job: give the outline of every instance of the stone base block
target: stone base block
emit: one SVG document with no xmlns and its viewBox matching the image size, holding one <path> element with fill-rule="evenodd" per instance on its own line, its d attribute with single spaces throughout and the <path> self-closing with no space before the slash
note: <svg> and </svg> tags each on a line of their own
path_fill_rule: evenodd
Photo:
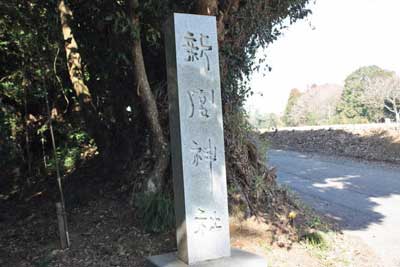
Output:
<svg viewBox="0 0 400 267">
<path fill-rule="evenodd" d="M 192 265 L 188 265 L 177 258 L 176 253 L 170 253 L 161 255 L 153 256 L 147 258 L 148 265 L 146 266 L 153 267 L 186 267 L 190 266 L 195 267 L 267 267 L 267 261 L 262 257 L 252 253 L 237 249 L 232 249 L 231 253 L 231 257 L 227 257 L 198 263 Z"/>
</svg>

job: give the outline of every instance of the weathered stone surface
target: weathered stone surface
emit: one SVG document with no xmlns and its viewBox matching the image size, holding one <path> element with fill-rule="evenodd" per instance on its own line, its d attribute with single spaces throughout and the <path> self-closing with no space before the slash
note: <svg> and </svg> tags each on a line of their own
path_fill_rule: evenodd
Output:
<svg viewBox="0 0 400 267">
<path fill-rule="evenodd" d="M 166 44 L 168 83 L 170 109 L 169 113 L 170 121 L 171 146 L 177 228 L 178 258 L 189 264 L 229 256 L 230 252 L 229 217 L 228 211 L 224 143 L 221 100 L 218 49 L 216 22 L 215 17 L 175 13 L 172 20 L 166 26 Z"/>
<path fill-rule="evenodd" d="M 267 263 L 263 257 L 244 251 L 236 249 L 232 249 L 231 257 L 229 257 L 208 261 L 203 262 L 196 264 L 190 266 L 195 267 L 267 267 Z M 149 257 L 148 260 L 149 264 L 147 265 L 150 267 L 185 267 L 189 266 L 185 263 L 179 260 L 176 253 L 170 253 L 157 256 Z"/>
</svg>

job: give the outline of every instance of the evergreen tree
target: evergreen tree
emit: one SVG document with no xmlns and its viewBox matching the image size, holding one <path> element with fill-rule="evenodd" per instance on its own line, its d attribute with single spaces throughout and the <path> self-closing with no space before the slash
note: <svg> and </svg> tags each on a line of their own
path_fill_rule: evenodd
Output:
<svg viewBox="0 0 400 267">
<path fill-rule="evenodd" d="M 383 109 L 370 106 L 363 102 L 362 97 L 365 92 L 367 81 L 388 73 L 388 72 L 375 65 L 359 68 L 348 76 L 345 80 L 344 90 L 341 97 L 341 100 L 337 108 L 337 113 L 343 122 L 375 122 L 384 116 Z"/>
</svg>

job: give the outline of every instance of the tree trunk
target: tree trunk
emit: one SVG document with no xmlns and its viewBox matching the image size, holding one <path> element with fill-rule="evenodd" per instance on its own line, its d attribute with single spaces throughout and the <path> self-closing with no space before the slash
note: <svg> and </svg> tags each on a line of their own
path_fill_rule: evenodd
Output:
<svg viewBox="0 0 400 267">
<path fill-rule="evenodd" d="M 216 0 L 199 0 L 197 3 L 197 12 L 202 15 L 217 15 L 218 13 L 218 1 Z"/>
<path fill-rule="evenodd" d="M 27 166 L 28 174 L 26 180 L 27 185 L 30 185 L 30 179 L 32 175 L 32 155 L 30 147 L 29 127 L 29 123 L 28 102 L 28 85 L 30 84 L 24 75 L 23 81 L 24 95 L 24 114 L 25 112 L 24 118 L 25 138 L 25 146 L 27 158 Z"/>
<path fill-rule="evenodd" d="M 397 100 L 399 99 L 395 98 L 393 100 L 393 109 L 395 114 L 396 122 L 397 123 L 399 124 L 400 122 L 400 107 L 398 106 L 398 102 Z"/>
<path fill-rule="evenodd" d="M 155 163 L 153 169 L 148 178 L 144 187 L 144 192 L 151 193 L 161 192 L 164 184 L 164 178 L 169 162 L 169 155 L 168 144 L 164 136 L 162 128 L 159 119 L 159 115 L 155 98 L 150 87 L 145 67 L 141 43 L 140 30 L 140 19 L 137 12 L 139 5 L 139 0 L 129 0 L 127 7 L 129 16 L 133 25 L 137 28 L 138 36 L 134 39 L 131 52 L 134 65 L 134 73 L 135 83 L 137 87 L 137 91 L 152 137 L 152 148 L 155 158 Z"/>
<path fill-rule="evenodd" d="M 75 93 L 78 97 L 81 110 L 87 129 L 90 135 L 95 139 L 98 150 L 102 152 L 106 151 L 107 142 L 107 138 L 105 138 L 106 128 L 100 121 L 96 108 L 92 101 L 92 96 L 84 80 L 81 62 L 81 57 L 78 51 L 78 46 L 69 23 L 69 19 L 71 19 L 73 14 L 70 8 L 66 4 L 64 0 L 60 0 L 58 3 L 58 7 L 63 36 L 67 62 L 67 65 L 71 82 L 73 86 Z"/>
</svg>

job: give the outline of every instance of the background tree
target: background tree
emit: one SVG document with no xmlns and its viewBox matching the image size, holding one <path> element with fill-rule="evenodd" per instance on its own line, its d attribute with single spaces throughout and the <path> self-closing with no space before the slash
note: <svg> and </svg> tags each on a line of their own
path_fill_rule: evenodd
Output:
<svg viewBox="0 0 400 267">
<path fill-rule="evenodd" d="M 383 108 L 378 108 L 371 106 L 369 107 L 363 102 L 362 97 L 365 92 L 367 81 L 379 76 L 388 74 L 388 72 L 378 67 L 378 66 L 373 65 L 359 68 L 348 76 L 345 80 L 344 90 L 341 97 L 341 100 L 337 108 L 337 113 L 339 117 L 342 122 L 375 122 L 384 117 Z"/>
<path fill-rule="evenodd" d="M 273 113 L 267 113 L 265 116 L 265 121 L 261 128 L 273 128 L 271 129 L 275 128 L 275 129 L 281 126 L 282 126 L 281 118 L 277 114 Z"/>
<path fill-rule="evenodd" d="M 258 129 L 267 129 L 276 128 L 282 126 L 282 122 L 281 119 L 278 114 L 272 113 L 262 113 L 258 110 L 255 111 L 257 112 L 255 112 L 249 116 L 249 121 L 252 126 Z"/>
<path fill-rule="evenodd" d="M 334 116 L 337 103 L 339 102 L 342 91 L 342 87 L 334 84 L 325 84 L 323 85 L 314 85 L 312 86 L 298 97 L 297 101 L 293 104 L 287 116 L 290 120 L 291 125 L 295 126 L 302 125 L 322 125 L 331 123 Z M 288 104 L 289 105 L 290 99 L 289 97 Z"/>
<path fill-rule="evenodd" d="M 385 111 L 394 117 L 397 123 L 400 123 L 400 77 L 393 72 L 391 73 L 386 73 L 383 75 L 378 76 L 371 79 L 366 76 L 366 87 L 363 94 L 361 98 L 362 103 L 366 105 L 367 108 L 375 110 L 383 110 Z"/>
<path fill-rule="evenodd" d="M 301 93 L 297 88 L 293 88 L 290 93 L 289 96 L 284 113 L 283 120 L 286 126 L 295 126 L 295 123 L 294 118 L 291 117 L 291 115 L 293 108 L 297 102 L 301 95 Z"/>
</svg>

